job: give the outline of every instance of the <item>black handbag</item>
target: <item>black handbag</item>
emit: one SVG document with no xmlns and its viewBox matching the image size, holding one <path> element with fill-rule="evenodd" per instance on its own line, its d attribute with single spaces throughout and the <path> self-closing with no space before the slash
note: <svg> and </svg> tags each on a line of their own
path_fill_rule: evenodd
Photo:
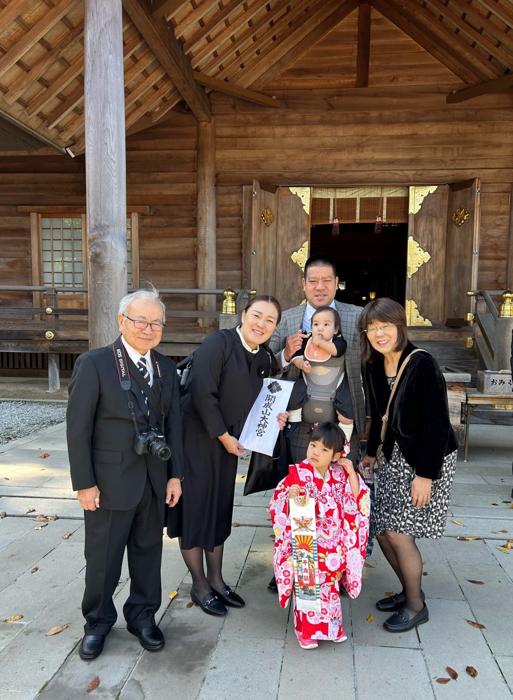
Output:
<svg viewBox="0 0 513 700">
<path fill-rule="evenodd" d="M 288 469 L 290 462 L 288 458 L 286 441 L 282 430 L 280 432 L 272 456 L 265 455 L 261 453 L 252 452 L 251 456 L 244 488 L 244 495 L 265 491 L 275 488 L 278 484 L 288 473 Z"/>
</svg>

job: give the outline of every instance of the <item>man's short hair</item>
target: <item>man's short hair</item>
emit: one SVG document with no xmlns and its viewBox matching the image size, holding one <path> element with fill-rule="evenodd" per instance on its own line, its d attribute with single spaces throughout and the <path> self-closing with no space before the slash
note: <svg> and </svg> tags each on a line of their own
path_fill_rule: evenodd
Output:
<svg viewBox="0 0 513 700">
<path fill-rule="evenodd" d="M 332 268 L 334 276 L 336 276 L 336 264 L 329 257 L 322 255 L 311 255 L 307 260 L 305 264 L 304 271 L 304 277 L 306 280 L 308 269 L 313 266 L 329 266 Z"/>
<path fill-rule="evenodd" d="M 123 315 L 127 313 L 128 308 L 133 302 L 141 300 L 150 301 L 157 301 L 161 306 L 163 314 L 163 319 L 164 323 L 166 319 L 166 311 L 165 306 L 160 297 L 158 291 L 155 287 L 151 286 L 147 288 L 138 289 L 125 295 L 120 301 L 118 311 L 118 315 Z"/>
</svg>

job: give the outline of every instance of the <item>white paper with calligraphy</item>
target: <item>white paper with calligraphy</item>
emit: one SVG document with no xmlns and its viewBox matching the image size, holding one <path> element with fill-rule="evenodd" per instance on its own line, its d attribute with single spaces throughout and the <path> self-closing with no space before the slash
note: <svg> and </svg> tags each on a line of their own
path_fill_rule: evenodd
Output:
<svg viewBox="0 0 513 700">
<path fill-rule="evenodd" d="M 239 440 L 245 449 L 272 456 L 279 431 L 279 425 L 277 419 L 279 413 L 285 412 L 289 401 L 293 386 L 293 382 L 269 378 L 265 378 L 260 392 L 248 415 Z"/>
</svg>

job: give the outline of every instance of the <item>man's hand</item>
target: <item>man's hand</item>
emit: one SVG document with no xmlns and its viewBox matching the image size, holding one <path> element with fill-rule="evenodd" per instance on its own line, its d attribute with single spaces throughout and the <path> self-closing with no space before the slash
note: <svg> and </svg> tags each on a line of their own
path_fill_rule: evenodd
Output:
<svg viewBox="0 0 513 700">
<path fill-rule="evenodd" d="M 282 412 L 277 415 L 277 421 L 279 425 L 279 429 L 282 430 L 284 429 L 287 423 L 288 417 L 288 413 L 286 412 Z"/>
<path fill-rule="evenodd" d="M 84 510 L 90 511 L 94 511 L 100 507 L 100 491 L 96 485 L 85 489 L 81 489 L 77 491 L 77 498 L 80 505 Z"/>
<path fill-rule="evenodd" d="M 240 457 L 245 453 L 245 449 L 243 445 L 233 436 L 227 432 L 218 437 L 218 438 L 227 452 L 236 456 Z"/>
<path fill-rule="evenodd" d="M 285 346 L 284 351 L 284 358 L 286 362 L 290 362 L 291 357 L 302 347 L 303 339 L 309 336 L 307 334 L 303 334 L 301 330 L 299 330 L 295 333 L 287 337 Z"/>
<path fill-rule="evenodd" d="M 182 492 L 181 484 L 180 479 L 176 478 L 170 478 L 167 483 L 166 494 L 166 498 L 165 503 L 170 507 L 176 506 L 181 496 Z"/>
<path fill-rule="evenodd" d="M 423 507 L 429 504 L 431 497 L 431 493 L 432 479 L 416 476 L 412 482 L 411 488 L 412 502 L 415 507 Z"/>
</svg>

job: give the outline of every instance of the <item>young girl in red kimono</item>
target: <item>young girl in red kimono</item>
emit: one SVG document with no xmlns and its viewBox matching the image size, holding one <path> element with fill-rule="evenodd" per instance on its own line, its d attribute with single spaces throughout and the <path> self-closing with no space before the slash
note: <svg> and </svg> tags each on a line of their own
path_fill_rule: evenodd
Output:
<svg viewBox="0 0 513 700">
<path fill-rule="evenodd" d="M 356 598 L 361 590 L 361 579 L 367 544 L 370 506 L 368 490 L 362 479 L 355 471 L 351 461 L 342 457 L 345 446 L 344 437 L 339 427 L 332 423 L 323 423 L 313 429 L 305 461 L 289 466 L 289 475 L 278 484 L 270 504 L 270 511 L 275 535 L 274 564 L 280 606 L 286 608 L 294 588 L 294 627 L 300 646 L 305 649 L 316 648 L 320 639 L 343 643 L 347 638 L 343 628 L 340 598 L 340 580 L 351 598 Z M 305 504 L 305 498 L 315 500 L 315 530 L 308 518 L 295 518 L 294 532 L 291 526 L 289 499 L 295 499 L 298 505 Z M 315 536 L 296 535 L 298 525 L 307 531 L 315 532 Z M 308 596 L 315 602 L 309 603 Z"/>
</svg>

